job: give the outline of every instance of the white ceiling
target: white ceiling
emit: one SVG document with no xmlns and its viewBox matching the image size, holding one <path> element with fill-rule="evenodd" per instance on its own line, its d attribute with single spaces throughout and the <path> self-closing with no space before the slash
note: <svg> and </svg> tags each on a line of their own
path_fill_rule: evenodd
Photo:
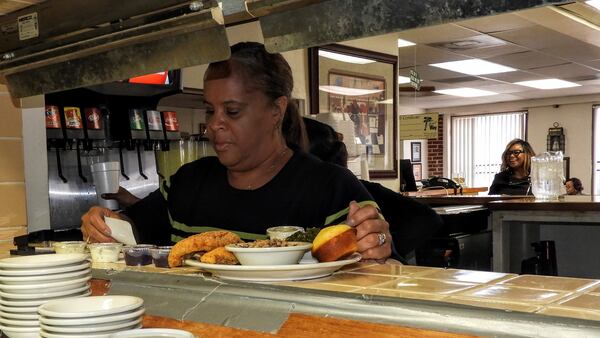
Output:
<svg viewBox="0 0 600 338">
<path fill-rule="evenodd" d="M 416 68 L 423 81 L 422 86 L 435 87 L 435 90 L 465 87 L 469 87 L 497 92 L 498 95 L 474 98 L 455 97 L 431 92 L 400 92 L 400 105 L 429 109 L 491 103 L 600 93 L 600 26 L 600 12 L 582 2 L 560 6 L 550 6 L 415 29 L 369 38 L 343 42 L 342 44 L 399 56 L 399 75 L 407 76 L 410 69 Z M 479 58 L 518 69 L 514 72 L 477 76 L 473 76 L 428 66 L 433 63 L 470 59 Z M 551 77 L 578 83 L 582 86 L 566 89 L 540 90 L 513 84 L 518 81 L 542 79 Z M 397 38 L 415 42 L 416 46 L 397 48 Z M 458 42 L 471 46 L 460 50 L 448 44 Z"/>
</svg>

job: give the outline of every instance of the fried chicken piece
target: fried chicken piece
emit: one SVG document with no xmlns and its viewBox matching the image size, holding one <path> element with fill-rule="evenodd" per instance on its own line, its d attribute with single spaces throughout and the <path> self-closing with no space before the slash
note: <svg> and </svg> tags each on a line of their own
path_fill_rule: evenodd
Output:
<svg viewBox="0 0 600 338">
<path fill-rule="evenodd" d="M 239 262 L 233 253 L 226 250 L 225 247 L 220 247 L 208 252 L 201 256 L 200 260 L 202 263 L 215 264 L 237 265 Z"/>
<path fill-rule="evenodd" d="M 238 235 L 228 231 L 209 231 L 199 234 L 193 235 L 176 243 L 172 248 L 168 258 L 169 266 L 174 267 L 181 266 L 184 257 L 199 251 L 210 251 L 219 247 L 223 247 L 226 245 L 242 242 Z"/>
</svg>

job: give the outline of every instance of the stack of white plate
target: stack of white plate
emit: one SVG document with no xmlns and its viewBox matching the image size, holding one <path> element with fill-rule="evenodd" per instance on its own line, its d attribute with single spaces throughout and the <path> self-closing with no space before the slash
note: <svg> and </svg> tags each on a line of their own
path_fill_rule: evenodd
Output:
<svg viewBox="0 0 600 338">
<path fill-rule="evenodd" d="M 118 295 L 114 296 L 96 296 L 81 298 L 49 301 L 38 308 L 41 337 L 55 338 L 59 337 L 64 338 L 86 337 L 90 338 L 102 338 L 109 337 L 113 333 L 141 327 L 142 317 L 144 313 L 143 302 L 141 298 L 130 296 Z"/>
<path fill-rule="evenodd" d="M 39 332 L 39 325 L 37 307 L 51 300 L 66 298 L 81 297 L 91 295 L 88 282 L 91 277 L 91 267 L 86 254 L 47 254 L 41 255 L 15 257 L 0 259 L 0 320 L 2 332 L 9 337 L 37 337 Z"/>
</svg>

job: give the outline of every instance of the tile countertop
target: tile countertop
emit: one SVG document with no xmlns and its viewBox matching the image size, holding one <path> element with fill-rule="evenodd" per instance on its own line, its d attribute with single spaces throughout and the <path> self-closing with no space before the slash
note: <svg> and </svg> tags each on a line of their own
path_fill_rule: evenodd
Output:
<svg viewBox="0 0 600 338">
<path fill-rule="evenodd" d="M 530 275 L 520 275 L 505 273 L 437 268 L 391 264 L 364 263 L 360 262 L 345 267 L 328 277 L 303 281 L 278 282 L 269 284 L 289 287 L 320 290 L 367 295 L 375 295 L 399 298 L 438 301 L 501 310 L 600 321 L 600 280 Z M 211 276 L 194 267 L 184 267 L 171 269 L 157 268 L 152 265 L 137 267 L 126 266 L 123 261 L 115 263 L 94 263 L 92 268 L 104 270 L 150 272 L 162 274 Z"/>
</svg>

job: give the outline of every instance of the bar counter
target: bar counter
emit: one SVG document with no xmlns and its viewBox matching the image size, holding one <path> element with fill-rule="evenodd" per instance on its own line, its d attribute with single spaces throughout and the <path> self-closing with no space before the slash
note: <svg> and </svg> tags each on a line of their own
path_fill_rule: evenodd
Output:
<svg viewBox="0 0 600 338">
<path fill-rule="evenodd" d="M 150 266 L 130 267 L 122 263 L 93 263 L 94 284 L 104 284 L 108 294 L 123 294 L 144 298 L 146 310 L 145 327 L 179 327 L 206 336 L 272 337 L 303 336 L 451 337 L 478 336 L 547 337 L 600 336 L 600 280 L 536 276 L 520 276 L 513 274 L 361 262 L 347 266 L 331 276 L 313 280 L 270 283 L 255 283 L 221 280 L 193 267 L 167 269 Z"/>
</svg>

